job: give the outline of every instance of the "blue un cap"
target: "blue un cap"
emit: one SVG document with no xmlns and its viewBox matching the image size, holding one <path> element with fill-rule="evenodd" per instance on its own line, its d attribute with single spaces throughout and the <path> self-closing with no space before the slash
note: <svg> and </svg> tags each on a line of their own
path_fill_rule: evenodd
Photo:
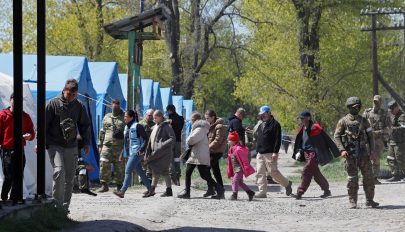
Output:
<svg viewBox="0 0 405 232">
<path fill-rule="evenodd" d="M 259 108 L 261 109 L 260 110 L 259 115 L 261 115 L 266 112 L 271 112 L 271 108 L 268 106 L 263 106 Z"/>
</svg>

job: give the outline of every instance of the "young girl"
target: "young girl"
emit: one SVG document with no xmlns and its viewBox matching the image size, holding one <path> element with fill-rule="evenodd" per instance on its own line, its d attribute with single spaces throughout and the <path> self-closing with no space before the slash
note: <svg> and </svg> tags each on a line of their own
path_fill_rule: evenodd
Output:
<svg viewBox="0 0 405 232">
<path fill-rule="evenodd" d="M 126 124 L 124 135 L 124 148 L 123 155 L 119 157 L 122 162 L 123 157 L 128 159 L 125 169 L 125 177 L 122 188 L 118 191 L 114 191 L 114 194 L 121 198 L 123 198 L 128 187 L 131 181 L 132 171 L 136 171 L 141 178 L 148 191 L 143 197 L 149 197 L 155 195 L 152 192 L 151 184 L 144 171 L 141 166 L 141 162 L 143 158 L 147 143 L 149 138 L 144 129 L 142 125 L 138 124 L 138 117 L 137 113 L 132 110 L 130 110 L 125 113 L 124 120 Z"/>
<path fill-rule="evenodd" d="M 251 202 L 256 192 L 250 190 L 248 186 L 243 182 L 243 176 L 247 177 L 256 172 L 250 164 L 248 158 L 248 149 L 244 146 L 239 143 L 240 139 L 238 133 L 235 131 L 229 134 L 228 139 L 230 146 L 228 152 L 228 165 L 227 174 L 229 178 L 232 178 L 232 190 L 233 192 L 230 200 L 237 200 L 238 189 L 239 185 L 243 190 L 245 190 Z"/>
</svg>

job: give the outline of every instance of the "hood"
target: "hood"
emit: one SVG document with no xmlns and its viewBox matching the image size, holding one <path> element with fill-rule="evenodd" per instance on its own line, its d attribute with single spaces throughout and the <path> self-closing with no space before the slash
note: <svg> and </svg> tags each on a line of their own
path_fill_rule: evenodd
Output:
<svg viewBox="0 0 405 232">
<path fill-rule="evenodd" d="M 211 126 L 211 128 L 215 127 L 215 126 L 223 124 L 222 125 L 224 124 L 224 120 L 221 118 L 217 118 L 217 119 Z"/>
<path fill-rule="evenodd" d="M 197 128 L 202 128 L 207 130 L 208 133 L 210 126 L 211 125 L 207 122 L 209 121 L 203 120 L 197 120 L 192 126 L 192 128 L 193 130 Z"/>
</svg>

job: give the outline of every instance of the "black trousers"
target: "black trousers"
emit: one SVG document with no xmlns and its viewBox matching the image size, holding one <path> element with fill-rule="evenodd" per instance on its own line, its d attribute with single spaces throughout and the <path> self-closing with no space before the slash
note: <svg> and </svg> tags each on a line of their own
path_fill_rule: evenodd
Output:
<svg viewBox="0 0 405 232">
<path fill-rule="evenodd" d="M 186 174 L 185 178 L 186 180 L 185 187 L 187 192 L 190 192 L 191 182 L 191 177 L 195 167 L 197 167 L 201 178 L 207 181 L 208 186 L 211 187 L 217 187 L 217 183 L 215 181 L 212 177 L 210 172 L 210 168 L 208 166 L 204 165 L 187 164 L 186 169 Z"/>
<path fill-rule="evenodd" d="M 23 153 L 23 164 L 21 169 L 19 166 L 22 163 L 19 163 L 17 158 L 13 150 L 4 150 L 1 152 L 2 166 L 3 170 L 4 180 L 1 192 L 1 199 L 4 201 L 10 199 L 14 201 L 23 200 L 21 199 L 17 199 L 23 196 L 22 189 L 22 184 L 20 177 L 23 176 L 25 164 L 26 162 L 24 152 Z M 15 171 L 20 169 L 22 173 L 18 173 Z M 11 190 L 10 198 L 7 197 L 10 191 Z"/>
<path fill-rule="evenodd" d="M 211 153 L 211 158 L 210 163 L 212 171 L 216 181 L 219 185 L 223 187 L 223 181 L 221 173 L 219 164 L 219 160 L 222 158 L 223 154 L 224 153 Z"/>
</svg>

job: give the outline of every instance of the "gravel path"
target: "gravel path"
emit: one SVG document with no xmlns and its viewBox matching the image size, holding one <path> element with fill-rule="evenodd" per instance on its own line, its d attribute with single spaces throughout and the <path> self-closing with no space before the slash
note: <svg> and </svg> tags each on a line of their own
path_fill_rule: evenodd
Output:
<svg viewBox="0 0 405 232">
<path fill-rule="evenodd" d="M 332 198 L 324 199 L 317 197 L 322 194 L 320 187 L 313 183 L 303 199 L 299 201 L 285 195 L 284 189 L 277 185 L 271 185 L 267 199 L 259 199 L 249 202 L 244 192 L 239 192 L 239 201 L 205 199 L 201 197 L 204 191 L 192 189 L 192 200 L 183 200 L 175 197 L 163 198 L 157 196 L 146 199 L 141 198 L 141 194 L 145 189 L 130 189 L 124 199 L 118 199 L 112 192 L 100 194 L 96 197 L 80 194 L 75 194 L 72 199 L 71 210 L 71 217 L 83 223 L 68 231 L 213 231 L 405 231 L 405 225 L 404 219 L 405 211 L 405 183 L 383 184 L 376 187 L 376 195 L 375 199 L 382 206 L 378 209 L 366 209 L 363 189 L 359 190 L 359 209 L 348 209 L 348 201 L 345 183 L 331 183 Z M 289 159 L 280 158 L 280 170 L 293 173 Z M 249 178 L 248 182 L 253 189 L 257 191 L 253 179 Z M 175 186 L 173 190 L 175 194 L 181 191 L 182 187 Z M 158 194 L 164 192 L 164 186 L 159 186 L 157 190 Z M 226 198 L 230 196 L 232 192 L 226 191 Z M 292 188 L 296 189 L 298 183 L 294 183 Z"/>
</svg>

